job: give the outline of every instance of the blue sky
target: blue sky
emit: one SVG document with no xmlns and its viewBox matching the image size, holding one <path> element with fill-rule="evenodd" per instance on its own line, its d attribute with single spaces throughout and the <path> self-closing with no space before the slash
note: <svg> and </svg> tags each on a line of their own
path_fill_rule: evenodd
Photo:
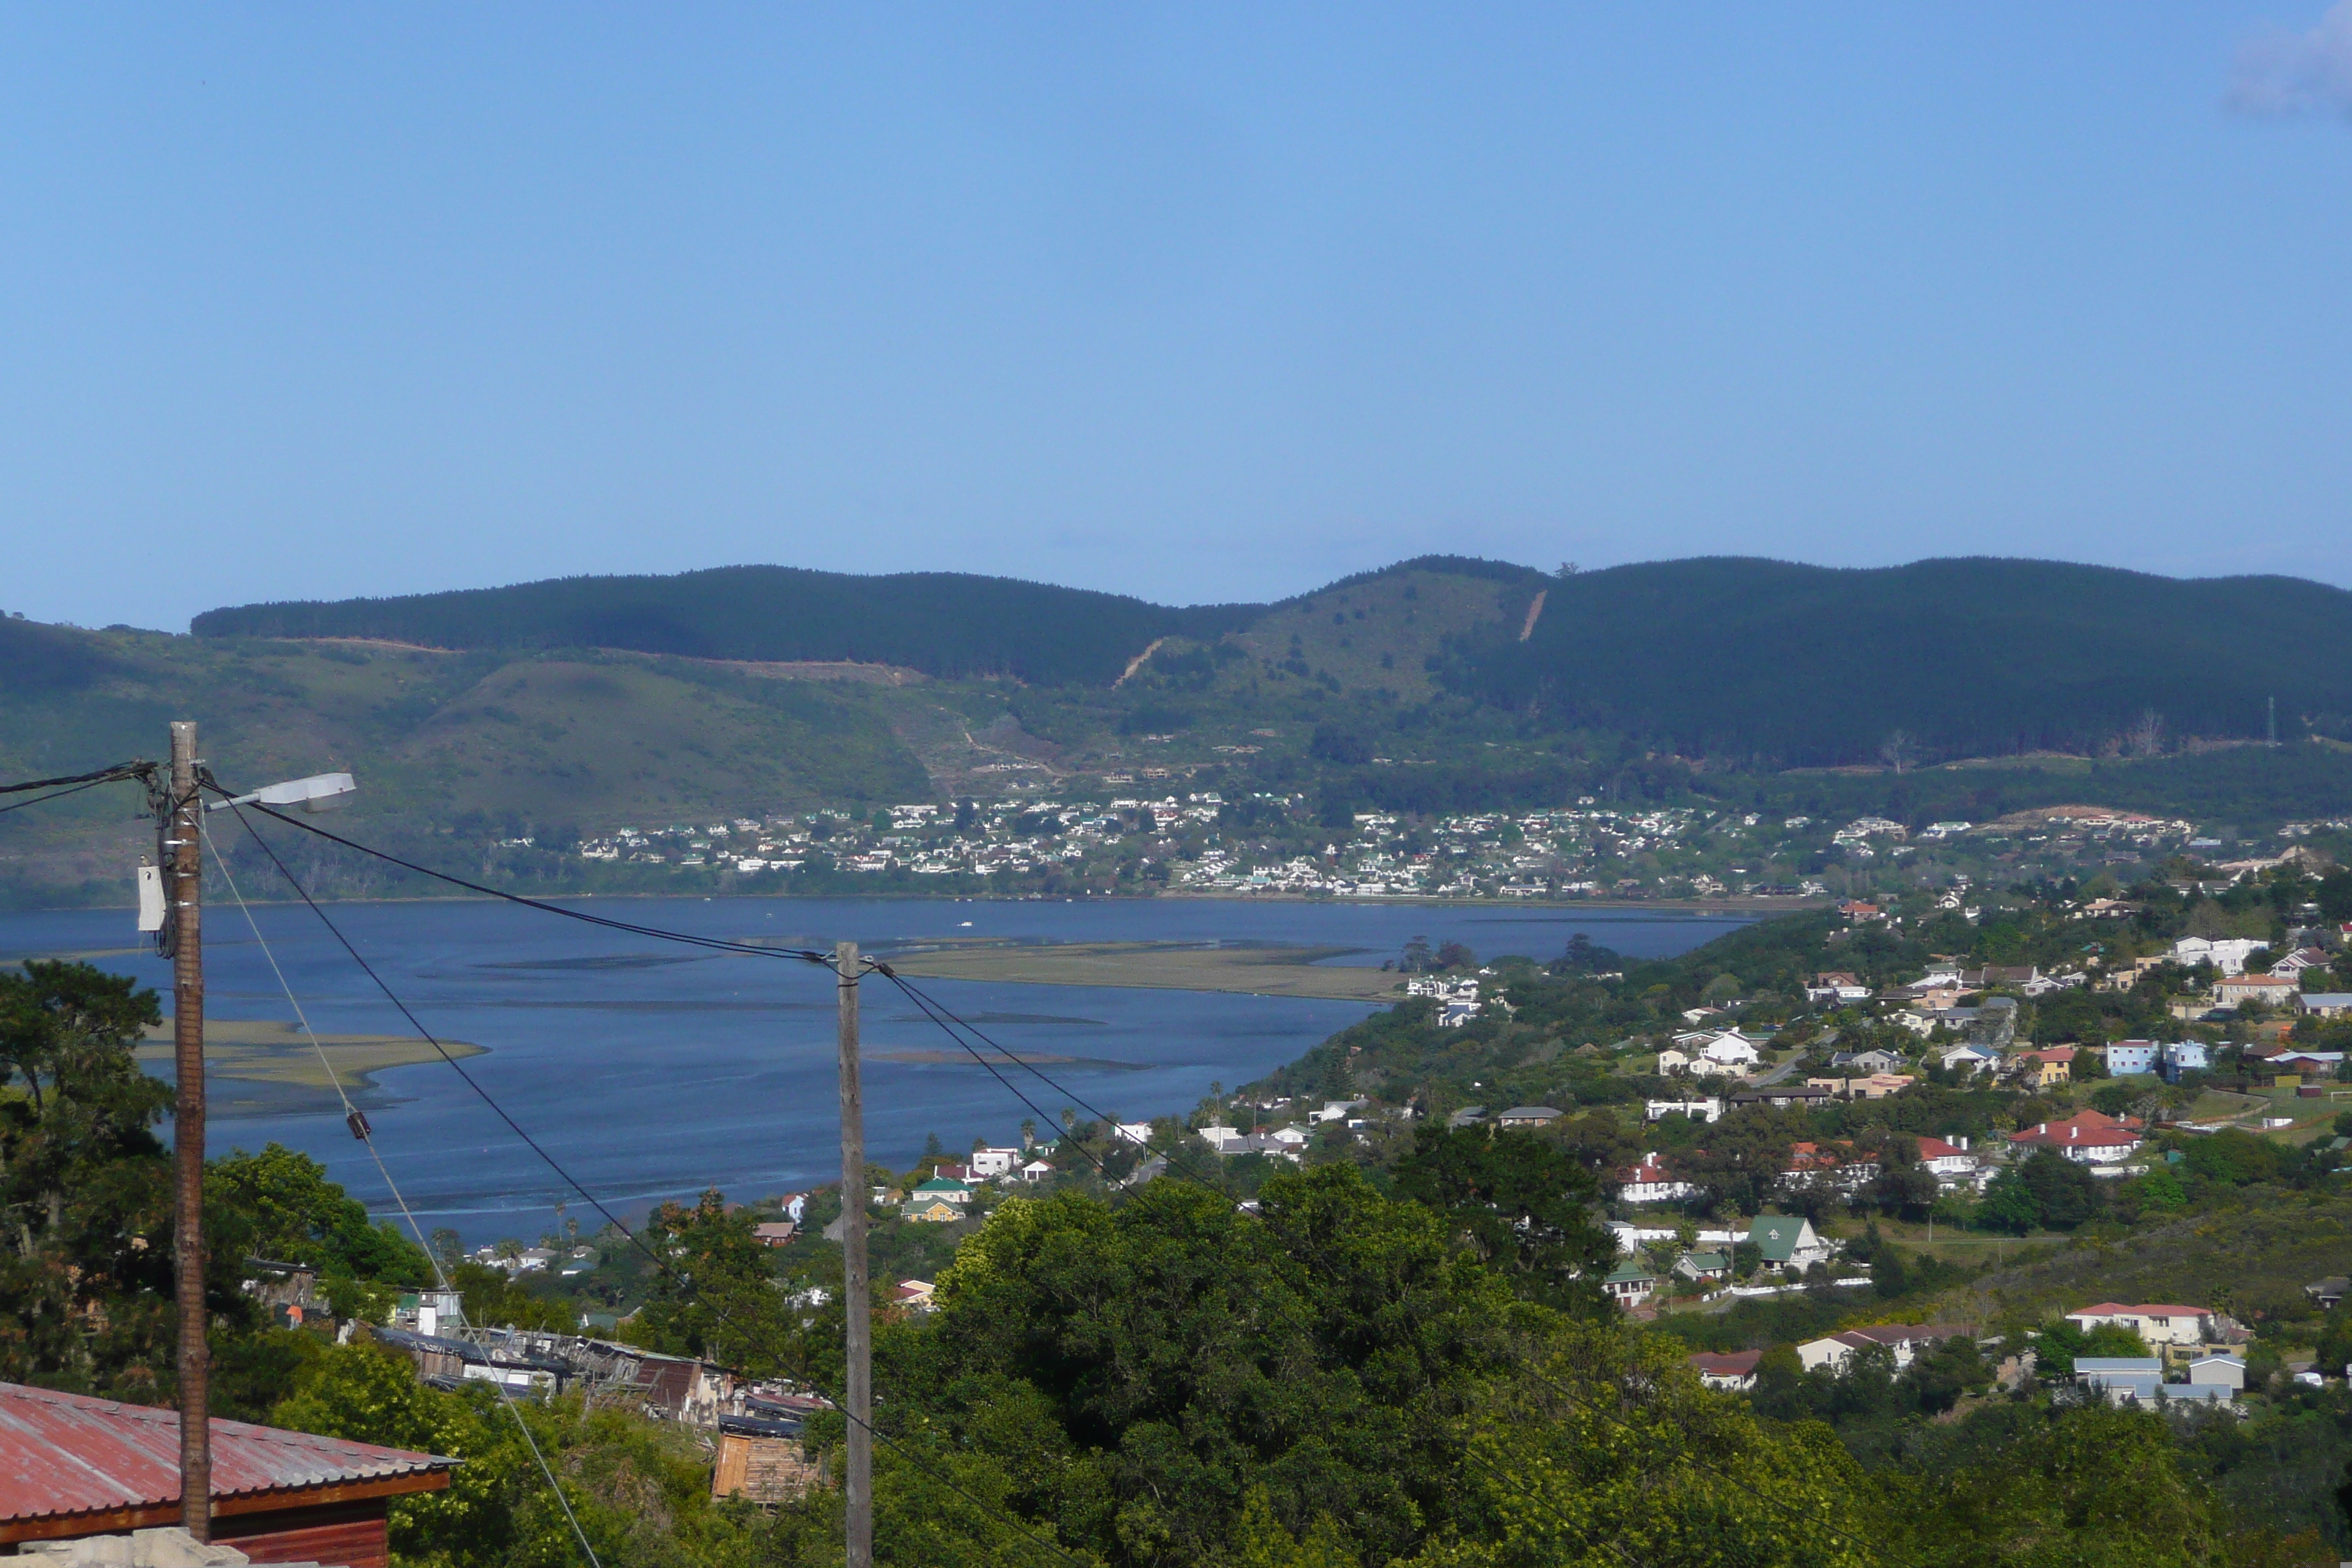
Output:
<svg viewBox="0 0 2352 1568">
<path fill-rule="evenodd" d="M 1731 552 L 1861 565 L 1962 552 L 2047 555 L 2192 575 L 2272 570 L 2352 585 L 2352 0 L 2116 5 L 1487 6 L 11 7 L 0 27 L 0 611 L 178 628 L 211 605 L 747 563 L 1000 572 L 1187 602 L 1276 596 L 1406 555 L 1447 550 L 1551 566 Z"/>
</svg>

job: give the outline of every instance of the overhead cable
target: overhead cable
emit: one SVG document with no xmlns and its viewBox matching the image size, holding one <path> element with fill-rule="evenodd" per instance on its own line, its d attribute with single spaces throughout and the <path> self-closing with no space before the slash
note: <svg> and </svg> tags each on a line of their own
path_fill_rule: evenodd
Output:
<svg viewBox="0 0 2352 1568">
<path fill-rule="evenodd" d="M 574 1192 L 589 1204 L 614 1230 L 663 1275 L 680 1289 L 690 1289 L 690 1282 L 679 1274 L 669 1259 L 660 1255 L 620 1219 L 576 1177 L 524 1131 L 487 1089 L 451 1056 L 415 1016 L 373 967 L 367 963 L 249 821 L 246 820 L 242 806 L 236 811 L 241 824 L 301 901 L 317 916 L 341 946 L 406 1020 L 465 1080 L 469 1088 Z M 1047 1537 L 1041 1535 L 1024 1521 L 1005 1510 L 992 1504 L 933 1467 L 930 1472 L 952 1491 L 984 1512 L 998 1516 L 1028 1540 L 1051 1552 L 1075 1568 L 1087 1568 L 1083 1559 Z M 655 928 L 627 926 L 626 922 L 594 920 L 542 901 L 499 893 L 514 901 L 548 911 L 592 920 L 592 923 L 622 926 L 646 934 L 678 940 L 690 940 L 682 934 L 664 931 Z M 896 1449 L 907 1449 L 898 1438 L 848 1411 L 845 1403 L 813 1378 L 809 1378 L 846 1419 L 855 1422 L 869 1434 Z M 729 944 L 746 947 L 755 955 L 801 957 L 800 953 L 776 948 L 751 947 L 747 944 Z M 385 1171 L 386 1184 L 406 1214 L 407 1206 Z M 362 1133 L 362 1141 L 367 1143 L 382 1172 L 383 1167 L 371 1137 Z M 257 808 L 281 821 L 292 821 L 265 808 Z M 412 1231 L 419 1229 L 413 1213 L 407 1215 Z M 853 1201 L 855 1196 L 845 1190 L 844 1202 Z M 827 962 L 824 954 L 815 954 L 818 962 Z M 344 842 L 338 835 L 322 835 Z M 583 1550 L 588 1550 L 584 1536 L 581 1539 Z M 294 821 L 293 826 L 305 826 L 309 825 Z M 566 1514 L 570 1514 L 569 1503 L 564 1503 Z"/>
<path fill-rule="evenodd" d="M 443 1291 L 452 1292 L 451 1281 L 374 1143 L 372 1128 L 363 1114 L 354 1107 L 337 1072 L 235 879 L 226 858 L 218 853 L 202 816 L 198 817 L 199 830 L 286 997 L 344 1110 L 346 1123 L 367 1150 L 383 1183 L 404 1217 Z M 501 1378 L 493 1378 L 504 1405 L 515 1421 L 592 1568 L 602 1568 L 601 1562 L 539 1447 L 528 1423 Z"/>
</svg>

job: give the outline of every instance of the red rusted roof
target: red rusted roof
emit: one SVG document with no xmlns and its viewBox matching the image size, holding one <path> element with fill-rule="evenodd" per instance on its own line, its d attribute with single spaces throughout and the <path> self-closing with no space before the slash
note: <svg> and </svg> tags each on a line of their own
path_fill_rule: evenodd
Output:
<svg viewBox="0 0 2352 1568">
<path fill-rule="evenodd" d="M 173 1503 L 180 1496 L 177 1412 L 0 1383 L 0 1523 Z M 320 1488 L 415 1475 L 421 1479 L 460 1463 L 450 1458 L 216 1419 L 212 1422 L 212 1490 L 215 1499 Z"/>
</svg>

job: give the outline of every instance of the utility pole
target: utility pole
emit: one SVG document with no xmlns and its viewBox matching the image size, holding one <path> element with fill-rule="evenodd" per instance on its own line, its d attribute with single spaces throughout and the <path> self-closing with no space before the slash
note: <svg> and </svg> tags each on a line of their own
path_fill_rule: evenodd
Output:
<svg viewBox="0 0 2352 1568">
<path fill-rule="evenodd" d="M 209 1542 L 211 1518 L 208 1394 L 209 1363 L 202 1204 L 205 1136 L 204 1035 L 204 980 L 201 952 L 201 804 L 197 784 L 196 724 L 173 721 L 171 732 L 170 831 L 163 847 L 168 850 L 173 944 L 175 1240 L 182 1524 L 197 1542 Z"/>
<path fill-rule="evenodd" d="M 2275 749 L 2277 744 L 2277 734 L 2275 718 L 2275 696 L 2267 699 L 2266 742 L 2269 748 Z"/>
<path fill-rule="evenodd" d="M 836 946 L 841 1100 L 843 1290 L 845 1325 L 845 1558 L 847 1568 L 872 1568 L 871 1330 L 866 1243 L 866 1197 L 859 1068 L 859 953 L 856 942 L 845 941 Z"/>
</svg>

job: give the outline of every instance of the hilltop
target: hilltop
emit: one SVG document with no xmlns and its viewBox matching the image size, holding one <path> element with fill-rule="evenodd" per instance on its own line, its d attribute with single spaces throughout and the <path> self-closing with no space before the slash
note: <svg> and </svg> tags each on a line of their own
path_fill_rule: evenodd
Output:
<svg viewBox="0 0 2352 1568">
<path fill-rule="evenodd" d="M 591 647 L 718 660 L 880 664 L 945 679 L 1003 677 L 1031 686 L 1113 689 L 1153 659 L 1171 674 L 1205 651 L 1226 686 L 1287 669 L 1339 691 L 1421 701 L 1443 691 L 1552 731 L 1607 731 L 1678 754 L 1790 767 L 1874 762 L 1898 731 L 1921 761 L 2038 750 L 2089 753 L 2130 739 L 2150 712 L 2178 735 L 2262 736 L 2273 698 L 2290 733 L 2352 734 L 2352 594 L 2295 578 L 2246 575 L 2190 581 L 2061 563 L 1968 557 L 1859 571 L 1733 557 L 1650 563 L 1561 576 L 1501 563 L 1433 555 L 1354 576 L 1276 604 L 1166 606 L 1122 596 L 979 575 L 923 573 L 863 576 L 754 565 L 666 576 L 578 577 L 445 595 L 225 607 L 194 617 L 197 638 L 366 639 L 452 650 L 516 652 Z"/>
<path fill-rule="evenodd" d="M 879 805 L 1060 795 L 1094 801 L 1178 788 L 1282 801 L 1301 847 L 1319 848 L 1361 811 L 1423 816 L 1602 803 L 1706 805 L 1824 819 L 1878 814 L 1911 826 L 2079 801 L 2266 831 L 2284 819 L 2341 816 L 2352 790 L 2352 595 L 2291 578 L 2183 580 L 2049 563 L 1963 559 L 1850 572 L 1741 558 L 1665 562 L 1564 575 L 1457 556 L 1424 556 L 1271 604 L 1180 606 L 1009 579 L 923 573 L 866 577 L 761 566 L 643 577 L 576 578 L 421 596 L 227 607 L 196 616 L 191 636 L 0 620 L 0 775 L 62 774 L 156 751 L 166 717 L 197 718 L 216 766 L 243 779 L 348 767 L 366 776 L 366 807 L 414 839 L 453 835 L 473 853 L 520 837 L 560 846 L 615 829 L 840 808 L 865 823 Z M 102 795 L 0 817 L 0 885 L 16 898 L 74 899 L 115 887 L 133 835 Z M 2260 747 L 2274 696 L 2282 748 Z"/>
</svg>

